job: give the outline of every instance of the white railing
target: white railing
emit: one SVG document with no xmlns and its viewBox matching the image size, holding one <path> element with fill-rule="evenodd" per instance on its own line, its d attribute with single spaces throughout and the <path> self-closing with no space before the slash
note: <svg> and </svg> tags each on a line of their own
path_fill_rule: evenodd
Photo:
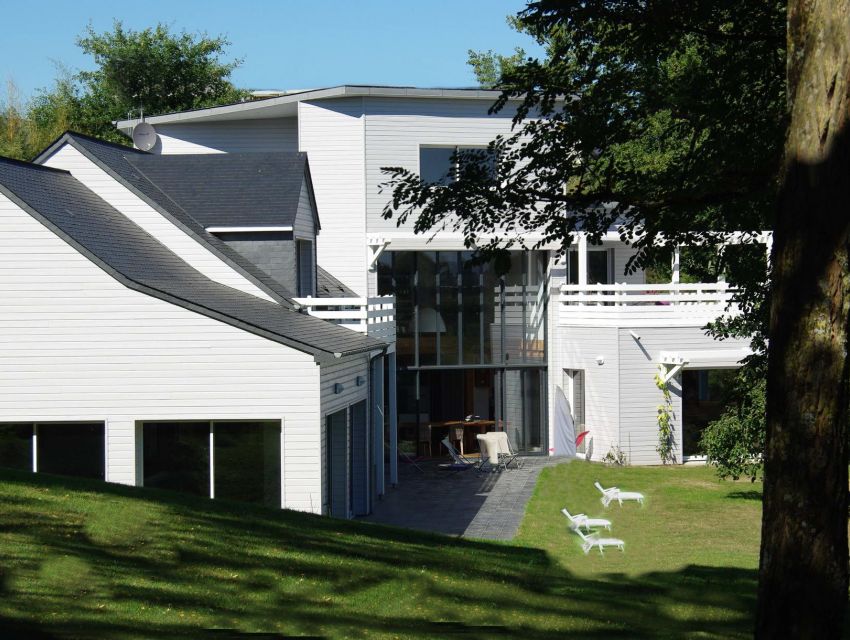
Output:
<svg viewBox="0 0 850 640">
<path fill-rule="evenodd" d="M 379 296 L 373 297 L 320 298 L 294 298 L 295 302 L 305 308 L 310 315 L 314 316 L 385 341 L 395 341 L 395 296 Z"/>
<path fill-rule="evenodd" d="M 617 324 L 638 321 L 676 321 L 688 323 L 702 323 L 710 321 L 727 312 L 735 313 L 728 305 L 734 290 L 725 282 L 714 283 L 672 284 L 626 284 L 562 285 L 560 297 L 560 319 L 562 324 L 590 321 L 600 321 Z"/>
</svg>

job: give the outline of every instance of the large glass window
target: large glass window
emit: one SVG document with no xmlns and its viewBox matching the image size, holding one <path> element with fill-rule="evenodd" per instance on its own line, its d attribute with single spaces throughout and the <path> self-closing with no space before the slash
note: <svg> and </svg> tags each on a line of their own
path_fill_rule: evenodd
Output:
<svg viewBox="0 0 850 640">
<path fill-rule="evenodd" d="M 437 308 L 444 331 L 440 335 L 439 362 L 444 365 L 455 365 L 461 362 L 459 333 L 461 322 L 460 307 L 458 301 L 459 269 L 459 258 L 457 252 L 441 252 L 439 256 L 439 260 L 437 272 Z"/>
<path fill-rule="evenodd" d="M 396 296 L 397 355 L 400 367 L 433 366 L 481 365 L 499 364 L 504 362 L 538 364 L 545 362 L 545 340 L 548 298 L 545 252 L 515 252 L 509 271 L 499 275 L 492 264 L 476 259 L 472 252 L 427 252 L 384 252 L 378 262 L 378 294 Z"/>
<path fill-rule="evenodd" d="M 587 251 L 587 284 L 610 284 L 614 281 L 610 266 L 611 260 L 608 250 L 600 249 L 593 249 Z M 569 284 L 577 285 L 579 276 L 578 253 L 575 249 L 569 252 L 569 275 L 568 273 Z"/>
<path fill-rule="evenodd" d="M 454 165 L 453 160 L 455 153 L 455 147 L 420 147 L 420 177 L 423 182 L 431 184 L 450 184 L 454 179 Z"/>
<path fill-rule="evenodd" d="M 417 255 L 416 297 L 418 305 L 418 333 L 419 365 L 436 365 L 438 360 L 437 356 L 441 335 L 446 333 L 446 326 L 437 304 L 437 252 L 422 252 Z"/>
<path fill-rule="evenodd" d="M 281 490 L 280 423 L 276 421 L 148 422 L 143 424 L 143 482 L 145 486 L 205 496 L 277 507 L 281 506 Z"/>
<path fill-rule="evenodd" d="M 32 448 L 33 434 L 33 424 L 28 423 L 24 424 L 0 424 L 0 467 L 31 471 L 33 466 Z"/>
<path fill-rule="evenodd" d="M 508 437 L 514 447 L 521 451 L 537 453 L 543 450 L 545 422 L 545 372 L 539 368 L 507 370 L 503 372 L 500 391 L 502 405 L 501 428 L 508 433 Z"/>
<path fill-rule="evenodd" d="M 546 427 L 539 401 L 546 393 L 540 381 L 546 359 L 545 345 L 548 297 L 547 252 L 512 252 L 508 266 L 501 271 L 467 251 L 384 252 L 378 262 L 378 294 L 396 296 L 397 322 L 399 447 L 408 454 L 438 455 L 440 438 L 446 436 L 445 424 L 477 416 L 494 429 L 505 397 L 500 395 L 501 368 L 510 367 L 511 385 L 516 377 L 518 398 L 516 404 L 522 414 L 511 422 L 518 428 L 515 442 L 525 451 L 542 451 Z M 531 374 L 520 371 L 519 367 L 530 367 Z M 475 446 L 474 438 L 468 445 Z"/>
<path fill-rule="evenodd" d="M 682 430 L 683 434 L 682 451 L 684 456 L 692 456 L 705 455 L 698 443 L 707 424 L 718 419 L 730 404 L 731 392 L 737 372 L 733 369 L 684 369 L 682 373 Z"/>
<path fill-rule="evenodd" d="M 452 146 L 421 146 L 420 151 L 420 178 L 424 183 L 447 185 L 465 176 L 477 178 L 481 177 L 492 178 L 496 175 L 496 159 L 493 153 L 486 147 Z"/>
<path fill-rule="evenodd" d="M 39 472 L 98 479 L 105 479 L 105 440 L 104 425 L 100 423 L 78 423 L 74 424 L 38 424 L 37 429 L 37 468 Z"/>
<path fill-rule="evenodd" d="M 274 507 L 281 505 L 280 480 L 281 473 L 280 460 L 280 424 L 276 422 L 215 422 L 214 427 L 214 485 L 216 498 L 255 503 Z"/>
<path fill-rule="evenodd" d="M 0 425 L 0 467 L 12 468 L 31 471 L 35 468 L 38 472 L 105 480 L 105 428 L 102 422 L 84 423 L 13 423 Z"/>
<path fill-rule="evenodd" d="M 210 426 L 209 422 L 179 423 L 158 422 L 144 424 L 143 429 L 143 482 L 144 486 L 182 492 L 200 496 L 210 496 L 209 467 L 209 442 Z"/>
</svg>

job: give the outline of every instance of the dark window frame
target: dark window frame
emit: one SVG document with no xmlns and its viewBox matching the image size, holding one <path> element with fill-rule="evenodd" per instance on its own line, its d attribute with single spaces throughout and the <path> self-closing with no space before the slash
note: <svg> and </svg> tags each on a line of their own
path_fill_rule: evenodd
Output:
<svg viewBox="0 0 850 640">
<path fill-rule="evenodd" d="M 425 184 L 441 186 L 447 186 L 459 180 L 462 171 L 464 154 L 469 153 L 483 153 L 489 155 L 489 170 L 491 179 L 496 179 L 498 167 L 498 156 L 486 145 L 454 144 L 456 145 L 420 144 L 418 155 L 418 167 L 420 179 Z M 435 171 L 429 168 L 427 172 L 429 178 L 425 177 L 426 171 L 423 170 L 423 151 L 440 151 L 444 157 L 440 161 L 448 161 L 448 166 L 438 177 Z M 446 151 L 451 151 L 447 159 L 445 156 Z M 476 164 L 485 159 L 476 160 Z"/>
</svg>

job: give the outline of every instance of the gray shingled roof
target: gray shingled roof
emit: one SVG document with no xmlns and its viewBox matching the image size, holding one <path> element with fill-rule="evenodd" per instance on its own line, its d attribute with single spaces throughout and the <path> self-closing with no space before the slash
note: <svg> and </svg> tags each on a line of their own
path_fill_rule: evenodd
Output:
<svg viewBox="0 0 850 640">
<path fill-rule="evenodd" d="M 385 344 L 366 336 L 212 281 L 187 264 L 153 237 L 86 188 L 67 172 L 0 158 L 0 191 L 117 279 L 129 287 L 313 355 L 319 361 L 341 354 L 355 353 L 383 348 Z"/>
<path fill-rule="evenodd" d="M 154 184 L 130 162 L 130 158 L 153 155 L 132 148 L 100 140 L 72 132 L 67 132 L 44 150 L 33 162 L 41 163 L 67 142 L 125 186 L 184 230 L 188 234 L 207 245 L 212 251 L 279 301 L 291 307 L 294 294 L 284 286 L 216 237 L 205 230 L 204 226 L 188 213 L 176 202 Z"/>
<path fill-rule="evenodd" d="M 317 268 L 317 297 L 324 298 L 357 297 L 357 294 L 343 283 L 328 272 L 319 265 Z"/>
<path fill-rule="evenodd" d="M 204 227 L 221 226 L 293 226 L 301 192 L 307 173 L 307 154 L 292 152 L 274 152 L 270 153 L 246 153 L 171 155 L 126 154 L 126 159 L 155 186 Z"/>
</svg>

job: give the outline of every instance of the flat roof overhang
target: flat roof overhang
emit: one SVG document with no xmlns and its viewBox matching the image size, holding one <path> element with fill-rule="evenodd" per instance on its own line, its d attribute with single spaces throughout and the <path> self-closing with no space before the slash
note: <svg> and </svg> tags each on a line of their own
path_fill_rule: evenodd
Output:
<svg viewBox="0 0 850 640">
<path fill-rule="evenodd" d="M 279 118 L 297 116 L 297 104 L 302 101 L 349 97 L 400 97 L 429 99 L 444 98 L 494 101 L 502 94 L 499 90 L 398 87 L 390 87 L 359 85 L 345 85 L 336 87 L 295 92 L 275 97 L 249 101 L 228 105 L 179 112 L 149 117 L 144 120 L 151 124 L 170 124 Z M 113 122 L 120 131 L 129 132 L 141 119 L 126 119 Z"/>
</svg>

